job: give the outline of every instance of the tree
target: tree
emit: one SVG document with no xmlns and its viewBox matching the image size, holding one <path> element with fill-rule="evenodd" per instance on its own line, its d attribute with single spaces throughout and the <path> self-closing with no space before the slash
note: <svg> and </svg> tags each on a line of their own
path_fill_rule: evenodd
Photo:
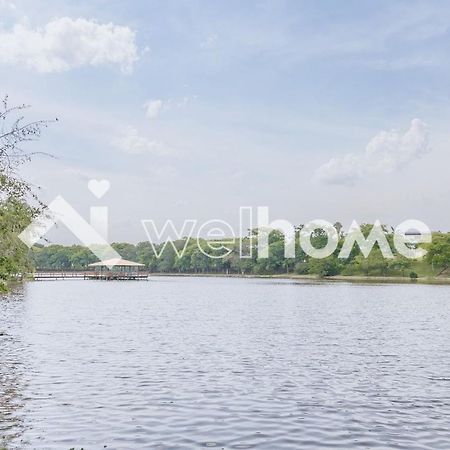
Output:
<svg viewBox="0 0 450 450">
<path fill-rule="evenodd" d="M 157 270 L 158 260 L 153 249 L 153 248 L 149 242 L 141 242 L 136 245 L 136 250 L 137 262 L 144 264 L 151 271 Z"/>
<path fill-rule="evenodd" d="M 19 240 L 18 235 L 30 222 L 34 215 L 33 208 L 29 207 L 18 192 L 9 192 L 0 202 L 0 291 L 5 291 L 7 282 L 16 277 L 30 270 L 31 266 L 28 256 L 28 250 L 24 244 Z M 0 174 L 0 188 L 3 192 L 5 177 Z"/>
<path fill-rule="evenodd" d="M 69 258 L 72 269 L 76 269 L 78 270 L 87 268 L 89 264 L 96 262 L 97 258 L 88 248 L 78 245 L 74 245 L 69 248 Z"/>
<path fill-rule="evenodd" d="M 343 226 L 341 222 L 338 221 L 333 224 L 333 225 L 337 232 L 339 238 L 342 237 L 343 233 L 342 232 Z"/>
<path fill-rule="evenodd" d="M 191 266 L 194 272 L 198 273 L 199 272 L 203 273 L 209 271 L 210 258 L 197 248 L 195 248 L 192 253 L 191 256 Z"/>
<path fill-rule="evenodd" d="M 394 260 L 392 260 L 388 263 L 389 265 L 389 269 L 391 269 L 395 271 L 400 271 L 402 276 L 405 276 L 405 272 L 406 270 L 411 268 L 412 263 L 411 260 L 400 255 L 397 255 Z"/>
<path fill-rule="evenodd" d="M 316 274 L 322 277 L 338 275 L 340 272 L 340 264 L 336 256 L 333 255 L 322 259 L 311 258 L 308 263 L 308 273 L 312 274 Z"/>
<path fill-rule="evenodd" d="M 450 267 L 450 234 L 440 234 L 433 238 L 433 242 L 429 245 L 428 250 L 426 257 L 427 262 L 431 264 L 433 269 L 435 268 L 439 269 L 438 276 Z"/>
<path fill-rule="evenodd" d="M 9 107 L 7 96 L 0 105 L 0 290 L 6 290 L 7 282 L 30 270 L 30 260 L 28 256 L 28 250 L 23 243 L 19 240 L 18 235 L 44 208 L 31 186 L 19 177 L 17 171 L 20 166 L 31 159 L 35 153 L 28 152 L 21 147 L 23 143 L 39 139 L 42 128 L 47 127 L 48 121 L 25 122 L 22 113 L 27 107 L 26 105 L 13 106 Z"/>
<path fill-rule="evenodd" d="M 353 265 L 357 268 L 363 271 L 366 276 L 373 275 L 373 272 L 377 272 L 378 275 L 386 276 L 389 265 L 389 260 L 384 257 L 381 252 L 378 248 L 374 248 L 370 253 L 367 258 L 362 254 L 357 255 L 353 261 Z"/>
<path fill-rule="evenodd" d="M 171 245 L 166 245 L 166 246 L 163 251 L 158 260 L 157 267 L 158 271 L 163 272 L 172 272 L 174 271 L 174 267 L 176 255 L 175 251 Z"/>
<path fill-rule="evenodd" d="M 135 245 L 127 243 L 114 243 L 112 244 L 111 244 L 114 249 L 115 250 L 125 259 L 133 261 L 136 261 L 137 257 L 137 254 Z"/>
</svg>

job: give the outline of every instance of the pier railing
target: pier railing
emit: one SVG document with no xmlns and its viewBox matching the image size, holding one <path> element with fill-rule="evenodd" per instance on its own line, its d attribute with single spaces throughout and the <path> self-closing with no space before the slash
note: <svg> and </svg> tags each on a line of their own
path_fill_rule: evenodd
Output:
<svg viewBox="0 0 450 450">
<path fill-rule="evenodd" d="M 48 280 L 71 279 L 85 279 L 108 280 L 140 280 L 147 279 L 150 273 L 146 271 L 132 271 L 128 272 L 112 271 L 84 271 L 66 270 L 62 271 L 52 270 L 54 271 L 46 270 L 39 270 L 30 274 L 30 277 L 35 280 Z"/>
</svg>

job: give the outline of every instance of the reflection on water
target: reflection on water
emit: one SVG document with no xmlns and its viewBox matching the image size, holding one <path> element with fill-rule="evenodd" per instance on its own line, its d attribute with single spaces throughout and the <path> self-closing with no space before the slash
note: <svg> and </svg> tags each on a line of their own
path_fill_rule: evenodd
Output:
<svg viewBox="0 0 450 450">
<path fill-rule="evenodd" d="M 0 437 L 10 449 L 104 449 L 191 449 L 204 447 L 232 449 L 245 448 L 271 449 L 326 448 L 450 448 L 450 360 L 447 355 L 450 341 L 450 288 L 446 286 L 315 284 L 262 280 L 195 278 L 156 278 L 149 282 L 117 282 L 69 281 L 28 283 L 23 292 L 0 299 L 0 381 Z"/>
<path fill-rule="evenodd" d="M 0 296 L 0 448 L 7 447 L 9 442 L 13 440 L 20 442 L 20 437 L 23 430 L 23 426 L 20 414 L 20 410 L 23 402 L 22 393 L 24 389 L 23 382 L 23 355 L 24 349 L 20 337 L 21 335 L 20 330 L 23 323 L 23 312 L 24 302 L 22 289 L 19 287 L 7 296 Z"/>
</svg>

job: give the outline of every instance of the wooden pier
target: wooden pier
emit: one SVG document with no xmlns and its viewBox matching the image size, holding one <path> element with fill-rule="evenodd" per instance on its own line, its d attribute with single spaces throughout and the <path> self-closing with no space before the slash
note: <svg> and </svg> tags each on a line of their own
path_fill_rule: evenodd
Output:
<svg viewBox="0 0 450 450">
<path fill-rule="evenodd" d="M 148 280 L 149 273 L 145 271 L 122 272 L 112 271 L 101 271 L 103 272 L 95 271 L 40 271 L 40 270 L 30 274 L 31 278 L 38 281 L 51 280 L 68 280 L 72 279 L 105 280 Z"/>
<path fill-rule="evenodd" d="M 60 270 L 50 271 L 41 269 L 30 275 L 35 280 L 48 280 L 71 279 L 106 280 L 148 280 L 149 272 L 145 270 L 144 264 L 131 261 L 119 258 L 110 259 L 89 264 L 88 270 L 84 271 L 68 270 Z"/>
<path fill-rule="evenodd" d="M 149 274 L 148 272 L 139 271 L 131 272 L 103 271 L 99 272 L 98 270 L 93 272 L 85 272 L 85 279 L 104 280 L 148 280 Z"/>
</svg>

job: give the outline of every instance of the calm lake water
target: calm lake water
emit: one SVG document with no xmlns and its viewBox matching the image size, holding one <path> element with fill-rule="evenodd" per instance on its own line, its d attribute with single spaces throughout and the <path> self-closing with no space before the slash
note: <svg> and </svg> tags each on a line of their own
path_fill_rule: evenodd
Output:
<svg viewBox="0 0 450 450">
<path fill-rule="evenodd" d="M 160 277 L 147 282 L 56 281 L 28 283 L 11 295 L 0 299 L 0 445 L 10 449 L 193 449 L 202 448 L 236 449 L 399 448 L 450 448 L 450 286 L 327 284 L 245 279 Z"/>
</svg>

